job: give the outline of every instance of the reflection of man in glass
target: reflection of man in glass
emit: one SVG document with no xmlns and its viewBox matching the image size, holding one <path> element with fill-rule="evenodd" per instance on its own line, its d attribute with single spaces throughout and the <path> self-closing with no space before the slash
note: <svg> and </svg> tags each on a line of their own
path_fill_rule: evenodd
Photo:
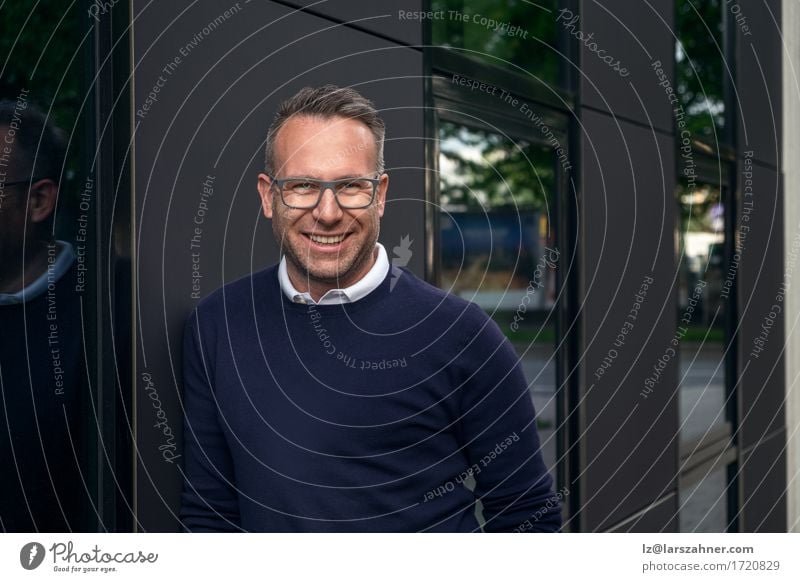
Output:
<svg viewBox="0 0 800 582">
<path fill-rule="evenodd" d="M 257 178 L 263 209 L 284 254 L 280 263 L 224 287 L 202 302 L 188 319 L 184 343 L 185 473 L 181 518 L 188 530 L 305 531 L 479 531 L 475 499 L 482 501 L 485 531 L 554 531 L 560 527 L 559 505 L 541 457 L 532 403 L 518 359 L 498 327 L 476 306 L 424 283 L 389 257 L 377 239 L 389 182 L 383 163 L 384 124 L 370 102 L 353 90 L 329 86 L 303 90 L 282 105 L 267 136 L 266 171 Z M 403 264 L 409 262 L 412 241 L 405 239 L 394 249 Z"/>
<path fill-rule="evenodd" d="M 44 115 L 29 103 L 24 92 L 16 100 L 0 99 L 0 472 L 0 531 L 67 531 L 78 527 L 79 512 L 78 491 L 83 489 L 75 458 L 80 458 L 81 441 L 76 409 L 80 394 L 82 368 L 80 309 L 75 291 L 76 271 L 72 245 L 53 238 L 54 215 L 65 154 L 63 133 L 48 123 Z"/>
</svg>

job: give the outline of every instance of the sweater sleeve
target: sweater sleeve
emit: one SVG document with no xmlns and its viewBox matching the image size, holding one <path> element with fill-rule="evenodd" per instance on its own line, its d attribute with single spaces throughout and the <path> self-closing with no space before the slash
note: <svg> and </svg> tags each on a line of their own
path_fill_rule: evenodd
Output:
<svg viewBox="0 0 800 582">
<path fill-rule="evenodd" d="M 180 513 L 180 520 L 187 531 L 241 531 L 238 500 L 236 493 L 232 457 L 220 425 L 217 403 L 212 385 L 214 364 L 208 353 L 207 339 L 200 331 L 198 312 L 195 308 L 186 322 L 183 339 L 184 429 L 184 479 Z"/>
<path fill-rule="evenodd" d="M 536 427 L 534 407 L 519 360 L 513 348 L 495 323 L 472 303 L 470 309 L 479 327 L 467 339 L 458 360 L 462 372 L 460 434 L 476 482 L 475 496 L 482 501 L 486 532 L 536 531 L 547 532 L 558 531 L 561 526 L 561 508 L 559 500 L 553 491 L 553 481 L 543 461 Z"/>
</svg>

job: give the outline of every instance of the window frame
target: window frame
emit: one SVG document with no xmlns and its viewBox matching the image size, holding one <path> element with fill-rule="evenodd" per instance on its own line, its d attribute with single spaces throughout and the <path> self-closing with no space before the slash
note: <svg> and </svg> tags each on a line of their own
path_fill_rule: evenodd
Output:
<svg viewBox="0 0 800 582">
<path fill-rule="evenodd" d="M 677 434 L 678 441 L 676 465 L 679 469 L 677 476 L 677 495 L 699 483 L 712 472 L 725 466 L 727 479 L 727 532 L 739 531 L 736 508 L 738 504 L 737 461 L 739 455 L 738 434 L 738 424 L 739 394 L 737 388 L 737 357 L 739 345 L 737 330 L 737 308 L 736 286 L 734 283 L 724 306 L 725 325 L 723 342 L 724 352 L 725 422 L 701 437 L 684 443 Z M 738 202 L 736 198 L 736 160 L 732 149 L 722 143 L 717 149 L 702 140 L 693 139 L 692 154 L 695 163 L 697 183 L 706 184 L 720 188 L 724 211 L 724 265 L 726 274 L 736 249 L 735 232 L 735 219 L 738 214 Z M 675 227 L 676 249 L 679 242 L 681 223 L 678 209 Z M 679 159 L 676 155 L 676 172 L 680 184 Z M 676 285 L 673 291 L 676 295 L 676 306 L 680 309 L 677 297 L 680 288 Z M 676 273 L 679 266 L 679 257 L 676 256 Z M 681 509 L 679 505 L 677 517 L 679 522 Z M 680 206 L 676 191 L 675 204 Z M 676 323 L 679 316 L 679 311 L 676 315 Z M 679 415 L 678 425 L 682 420 Z"/>
<path fill-rule="evenodd" d="M 555 341 L 553 347 L 556 363 L 556 451 L 555 488 L 559 489 L 569 483 L 570 495 L 564 502 L 564 531 L 577 528 L 578 524 L 568 520 L 579 512 L 578 478 L 581 464 L 579 447 L 575 446 L 580 438 L 578 405 L 580 390 L 578 373 L 580 319 L 577 276 L 567 279 L 564 272 L 578 264 L 578 194 L 575 182 L 577 153 L 573 144 L 578 143 L 572 121 L 575 117 L 575 95 L 561 88 L 544 90 L 540 84 L 514 72 L 505 71 L 459 54 L 457 50 L 430 46 L 431 31 L 429 23 L 425 30 L 426 48 L 424 55 L 425 66 L 426 142 L 426 217 L 425 276 L 427 281 L 437 286 L 441 283 L 440 227 L 439 140 L 440 121 L 447 121 L 486 130 L 487 122 L 509 137 L 548 147 L 553 153 L 556 190 L 553 194 L 556 236 L 562 259 L 556 268 Z M 506 89 L 515 97 L 523 101 L 543 119 L 567 154 L 571 168 L 569 172 L 557 160 L 555 150 L 539 132 L 533 132 L 531 122 L 516 108 L 501 102 L 498 97 L 471 91 L 451 82 L 454 74 L 472 78 Z"/>
</svg>

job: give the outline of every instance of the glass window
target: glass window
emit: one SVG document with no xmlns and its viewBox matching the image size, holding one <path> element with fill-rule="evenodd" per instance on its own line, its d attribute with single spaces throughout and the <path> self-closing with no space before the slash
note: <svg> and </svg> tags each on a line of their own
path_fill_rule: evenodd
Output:
<svg viewBox="0 0 800 582">
<path fill-rule="evenodd" d="M 432 41 L 434 45 L 467 49 L 459 53 L 489 64 L 523 73 L 512 65 L 516 65 L 550 85 L 557 85 L 559 81 L 559 69 L 560 57 L 556 51 L 558 33 L 556 19 L 558 15 L 558 0 L 545 0 L 534 2 L 522 0 L 508 0 L 502 3 L 489 0 L 432 0 L 431 10 L 441 11 L 444 17 L 432 20 Z"/>
<path fill-rule="evenodd" d="M 726 141 L 726 102 L 724 89 L 728 72 L 725 68 L 723 33 L 723 11 L 720 0 L 676 0 L 676 28 L 678 37 L 675 49 L 677 92 L 686 115 L 687 127 L 694 137 L 700 137 L 712 142 Z"/>
<path fill-rule="evenodd" d="M 555 325 L 556 271 L 560 255 L 554 232 L 555 217 L 556 161 L 552 149 L 488 131 L 448 121 L 440 121 L 440 254 L 442 287 L 476 303 L 488 312 L 515 346 L 520 356 L 538 416 L 537 424 L 544 460 L 554 473 L 556 464 L 556 394 Z"/>
<path fill-rule="evenodd" d="M 93 270 L 89 266 L 94 182 L 85 169 L 89 112 L 80 109 L 84 98 L 85 36 L 92 23 L 78 5 L 68 9 L 58 3 L 12 3 L 2 8 L 0 51 L 4 65 L 0 70 L 0 132 L 4 148 L 0 148 L 0 393 L 0 466 L 4 467 L 0 487 L 0 532 L 81 531 L 93 528 L 90 493 L 93 483 L 88 462 L 94 418 L 86 371 L 92 368 L 84 349 L 92 350 L 90 294 Z"/>
<path fill-rule="evenodd" d="M 693 484 L 680 487 L 679 494 L 679 532 L 708 533 L 722 533 L 728 531 L 729 517 L 729 497 L 732 493 L 732 489 L 728 483 L 728 469 L 724 466 L 715 470 L 706 471 L 700 480 Z"/>
<path fill-rule="evenodd" d="M 726 425 L 728 402 L 725 377 L 727 304 L 732 284 L 727 266 L 726 253 L 725 204 L 730 202 L 723 189 L 714 185 L 698 183 L 691 185 L 683 181 L 678 190 L 680 217 L 679 252 L 678 319 L 675 337 L 680 341 L 679 348 L 680 373 L 679 380 L 680 442 L 691 443 L 707 437 Z"/>
</svg>

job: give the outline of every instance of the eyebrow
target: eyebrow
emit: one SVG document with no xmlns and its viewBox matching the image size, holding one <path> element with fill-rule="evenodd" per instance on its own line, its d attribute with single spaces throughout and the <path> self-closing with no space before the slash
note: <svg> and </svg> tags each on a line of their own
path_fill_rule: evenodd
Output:
<svg viewBox="0 0 800 582">
<path fill-rule="evenodd" d="M 351 174 L 345 175 L 335 178 L 329 181 L 334 181 L 357 178 L 371 177 L 371 174 L 367 173 L 368 174 Z M 319 181 L 327 181 L 315 175 L 305 175 L 301 176 L 299 175 L 297 176 L 290 176 L 281 179 L 287 180 L 300 179 L 311 179 Z"/>
</svg>

